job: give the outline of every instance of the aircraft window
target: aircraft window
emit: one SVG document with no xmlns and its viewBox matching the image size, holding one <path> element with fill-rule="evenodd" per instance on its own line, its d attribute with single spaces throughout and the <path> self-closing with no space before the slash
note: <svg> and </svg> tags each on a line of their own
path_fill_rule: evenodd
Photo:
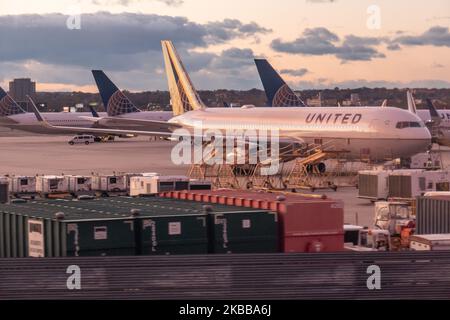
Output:
<svg viewBox="0 0 450 320">
<path fill-rule="evenodd" d="M 420 122 L 398 122 L 396 126 L 397 129 L 410 128 L 418 128 L 422 127 Z"/>
</svg>

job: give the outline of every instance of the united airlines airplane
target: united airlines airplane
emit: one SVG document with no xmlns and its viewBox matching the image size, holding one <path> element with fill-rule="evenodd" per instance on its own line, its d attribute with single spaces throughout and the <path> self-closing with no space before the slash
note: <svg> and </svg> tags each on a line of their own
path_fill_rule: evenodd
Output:
<svg viewBox="0 0 450 320">
<path fill-rule="evenodd" d="M 307 105 L 293 91 L 266 59 L 254 59 L 255 63 L 268 100 L 268 105 L 272 107 L 303 107 Z M 441 145 L 450 146 L 450 110 L 436 110 L 432 104 L 432 102 L 428 102 L 428 110 L 424 109 L 423 110 L 417 109 L 411 92 L 407 93 L 408 108 L 411 112 L 415 113 L 428 125 L 436 126 L 430 129 L 434 132 L 435 136 L 433 136 L 434 140 Z M 386 100 L 382 105 L 386 107 Z M 434 117 L 432 112 L 438 112 L 436 113 Z M 437 111 L 431 111 L 432 108 Z"/>
<path fill-rule="evenodd" d="M 0 87 L 0 125 L 8 128 L 26 131 L 34 133 L 53 134 L 56 132 L 44 127 L 36 120 L 34 113 L 28 113 L 24 110 Z M 87 117 L 92 114 L 85 112 L 74 113 L 68 112 L 60 112 L 58 113 L 43 113 L 42 116 L 50 125 L 61 127 L 61 126 L 78 127 L 85 129 L 93 126 L 92 122 L 82 118 Z M 69 133 L 73 133 L 73 131 L 60 131 L 59 134 Z M 100 116 L 105 116 L 106 114 L 101 113 Z M 84 131 L 80 129 L 80 133 Z"/>
<path fill-rule="evenodd" d="M 186 111 L 168 121 L 166 125 L 168 130 L 185 129 L 181 134 L 179 130 L 174 134 L 155 131 L 134 131 L 112 130 L 116 133 L 123 133 L 167 137 L 176 137 L 185 138 L 187 130 L 193 134 L 200 129 L 204 132 L 209 131 L 219 131 L 231 137 L 230 133 L 238 131 L 235 137 L 241 137 L 241 131 L 254 132 L 257 136 L 260 132 L 279 131 L 279 138 L 282 143 L 298 143 L 308 145 L 332 145 L 335 152 L 346 152 L 346 159 L 369 159 L 373 161 L 384 161 L 388 159 L 409 157 L 420 152 L 426 151 L 431 143 L 431 135 L 421 119 L 416 115 L 402 109 L 386 107 L 382 108 L 366 107 L 341 108 L 331 107 L 314 108 L 306 107 L 257 108 L 253 106 L 245 106 L 241 108 L 208 108 L 199 97 L 171 41 L 162 41 L 162 45 L 170 93 L 173 107 L 180 111 Z M 51 127 L 42 118 L 41 122 L 44 126 Z"/>
</svg>

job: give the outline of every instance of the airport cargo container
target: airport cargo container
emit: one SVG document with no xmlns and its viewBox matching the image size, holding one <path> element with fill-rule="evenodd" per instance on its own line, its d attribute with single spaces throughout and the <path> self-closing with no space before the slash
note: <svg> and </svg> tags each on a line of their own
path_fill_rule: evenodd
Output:
<svg viewBox="0 0 450 320">
<path fill-rule="evenodd" d="M 69 190 L 69 186 L 68 181 L 65 176 L 43 175 L 45 176 L 36 176 L 36 192 L 45 195 L 56 193 L 67 193 Z"/>
<path fill-rule="evenodd" d="M 414 170 L 397 170 L 390 173 L 388 180 L 388 187 L 389 189 L 388 196 L 392 198 L 413 198 L 424 195 L 426 192 L 435 191 L 450 191 L 450 173 L 447 171 L 436 171 Z"/>
<path fill-rule="evenodd" d="M 146 255 L 161 254 L 159 255 L 188 254 L 205 254 L 208 252 L 207 223 L 205 214 L 200 212 L 197 214 L 170 214 L 154 213 L 150 214 L 143 212 L 144 217 L 140 217 L 142 228 L 140 237 L 141 241 L 141 254 Z"/>
<path fill-rule="evenodd" d="M 130 188 L 131 178 L 134 177 L 144 176 L 146 174 L 142 173 L 120 173 L 120 175 L 123 175 L 125 177 L 127 189 L 129 190 Z"/>
<path fill-rule="evenodd" d="M 107 212 L 112 215 L 116 216 L 133 216 L 136 222 L 134 231 L 135 235 L 137 254 L 141 254 L 148 255 L 153 254 L 157 255 L 178 254 L 206 254 L 208 246 L 206 218 L 206 214 L 202 208 L 202 205 L 191 206 L 186 202 L 178 202 L 153 197 L 149 198 L 115 197 L 111 198 L 101 198 L 93 200 L 83 201 L 72 201 L 62 202 L 63 204 L 91 212 Z"/>
<path fill-rule="evenodd" d="M 416 233 L 421 235 L 428 234 L 450 234 L 450 199 L 429 197 L 418 197 L 416 206 Z"/>
<path fill-rule="evenodd" d="M 77 193 L 89 192 L 92 191 L 92 177 L 90 176 L 86 176 L 73 175 L 69 176 L 65 176 L 68 181 L 69 189 L 70 192 Z"/>
<path fill-rule="evenodd" d="M 4 205 L 0 205 L 0 230 L 2 235 L 0 245 L 1 257 L 53 257 L 76 256 L 125 255 L 134 255 L 137 249 L 136 247 L 134 230 L 135 218 L 128 216 L 118 216 L 107 213 L 91 212 L 87 210 L 80 210 L 74 206 L 68 205 L 71 201 L 60 202 L 56 200 L 49 201 L 33 201 L 25 203 Z"/>
<path fill-rule="evenodd" d="M 185 176 L 141 176 L 137 177 L 132 177 L 130 187 L 130 196 L 155 195 L 161 192 L 168 191 L 189 190 L 189 178 Z"/>
<path fill-rule="evenodd" d="M 9 198 L 9 184 L 7 180 L 1 181 L 0 179 L 0 203 L 4 203 L 8 202 Z"/>
<path fill-rule="evenodd" d="M 96 191 L 105 192 L 127 192 L 127 178 L 123 175 L 92 175 L 92 190 Z"/>
<path fill-rule="evenodd" d="M 27 194 L 36 193 L 36 183 L 37 179 L 36 176 L 12 176 L 8 178 L 10 185 L 10 189 L 11 193 L 20 194 Z"/>
<path fill-rule="evenodd" d="M 277 214 L 274 212 L 256 211 L 247 211 L 220 213 L 221 212 L 209 212 L 208 216 L 209 232 L 209 253 L 270 253 L 279 251 Z"/>
<path fill-rule="evenodd" d="M 388 195 L 388 178 L 390 171 L 384 170 L 366 170 L 364 171 L 359 171 L 358 176 L 358 188 L 359 192 L 358 197 L 361 198 L 368 199 L 376 201 L 376 200 L 387 199 Z"/>
<path fill-rule="evenodd" d="M 410 241 L 410 249 L 417 251 L 429 251 L 450 250 L 450 234 L 430 234 L 428 235 L 415 235 L 411 236 Z"/>
<path fill-rule="evenodd" d="M 274 203 L 278 209 L 279 215 L 279 221 L 283 236 L 281 248 L 283 252 L 329 252 L 342 251 L 344 243 L 344 232 L 343 227 L 344 223 L 343 216 L 343 204 L 341 201 L 327 200 L 306 200 L 297 202 L 288 202 Z"/>
<path fill-rule="evenodd" d="M 273 193 L 230 190 L 220 190 L 206 191 L 174 192 L 163 192 L 160 196 L 169 198 L 208 202 L 214 205 L 221 203 L 233 203 L 234 206 L 273 211 L 278 213 L 280 245 L 281 250 L 287 252 L 299 252 L 318 251 L 329 252 L 340 251 L 344 249 L 343 210 L 343 203 L 320 195 L 285 195 Z"/>
<path fill-rule="evenodd" d="M 200 232 L 208 231 L 210 252 L 218 253 L 269 252 L 277 252 L 278 248 L 277 223 L 277 217 L 275 213 L 264 210 L 256 210 L 216 203 L 212 205 L 202 202 L 154 197 L 150 198 L 134 198 L 120 197 L 113 199 L 102 199 L 102 201 L 113 203 L 116 208 L 124 206 L 140 209 L 139 217 L 144 219 L 143 229 L 144 249 L 143 254 L 164 253 L 163 240 L 158 240 L 157 238 L 163 236 L 168 238 L 172 236 L 171 244 L 172 250 L 177 249 L 176 253 L 206 253 L 208 237 Z M 161 248 L 153 247 L 151 242 L 152 236 L 150 232 L 152 227 L 156 232 L 156 241 Z M 206 218 L 208 216 L 208 226 L 203 226 Z M 175 236 L 181 231 L 180 238 Z"/>
</svg>

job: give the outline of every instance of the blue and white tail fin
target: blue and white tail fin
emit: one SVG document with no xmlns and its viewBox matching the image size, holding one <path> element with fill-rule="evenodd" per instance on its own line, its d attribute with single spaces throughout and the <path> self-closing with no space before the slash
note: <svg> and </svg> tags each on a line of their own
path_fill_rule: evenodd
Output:
<svg viewBox="0 0 450 320">
<path fill-rule="evenodd" d="M 436 121 L 437 119 L 440 123 L 441 117 L 439 114 L 439 113 L 434 105 L 434 104 L 431 99 L 427 98 L 426 100 L 427 104 L 427 107 L 430 113 L 431 118 Z"/>
<path fill-rule="evenodd" d="M 161 41 L 162 48 L 164 59 L 172 107 L 174 115 L 179 115 L 189 111 L 195 110 L 204 109 L 205 105 L 199 96 L 189 76 L 186 71 L 184 66 L 172 42 L 170 41 Z"/>
<path fill-rule="evenodd" d="M 257 67 L 268 101 L 268 105 L 274 107 L 305 107 L 306 105 L 293 91 L 285 82 L 277 72 L 270 64 L 266 59 L 254 59 L 255 63 Z"/>
<path fill-rule="evenodd" d="M 26 113 L 26 111 L 21 108 L 14 99 L 12 99 L 0 86 L 0 117 L 5 117 L 19 114 Z"/>
<path fill-rule="evenodd" d="M 117 87 L 106 75 L 102 70 L 92 70 L 92 72 L 108 116 L 116 116 L 125 114 L 132 113 L 140 112 L 140 110 L 131 102 L 129 98 L 124 95 Z"/>
</svg>

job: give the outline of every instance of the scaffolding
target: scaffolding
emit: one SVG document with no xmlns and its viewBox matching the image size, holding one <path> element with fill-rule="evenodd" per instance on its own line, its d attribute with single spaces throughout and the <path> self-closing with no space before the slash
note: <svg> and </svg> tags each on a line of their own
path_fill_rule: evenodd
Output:
<svg viewBox="0 0 450 320">
<path fill-rule="evenodd" d="M 307 146 L 296 144 L 286 144 L 280 148 L 276 157 L 270 157 L 255 164 L 249 164 L 248 158 L 245 159 L 245 164 L 227 163 L 225 155 L 222 164 L 215 164 L 207 161 L 217 155 L 214 147 L 210 154 L 205 155 L 201 163 L 192 165 L 188 174 L 190 178 L 211 181 L 214 188 L 255 189 L 287 190 L 306 189 L 313 191 L 320 189 L 330 189 L 335 190 L 339 187 L 336 181 L 340 179 L 348 181 L 346 186 L 357 186 L 357 170 L 348 171 L 347 150 L 335 150 L 333 141 L 329 141 L 324 144 L 311 144 Z M 323 162 L 330 159 L 335 160 L 337 164 L 329 170 Z M 279 169 L 269 175 L 263 174 L 263 170 L 272 166 Z"/>
</svg>

